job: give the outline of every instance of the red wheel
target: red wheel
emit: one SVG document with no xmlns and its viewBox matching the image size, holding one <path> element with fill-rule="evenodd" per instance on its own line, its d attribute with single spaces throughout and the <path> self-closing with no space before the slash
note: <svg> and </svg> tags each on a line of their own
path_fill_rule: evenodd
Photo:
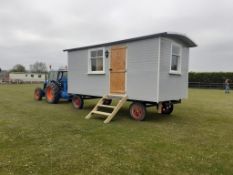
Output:
<svg viewBox="0 0 233 175">
<path fill-rule="evenodd" d="M 146 116 L 146 108 L 144 104 L 139 102 L 133 102 L 130 106 L 130 116 L 135 120 L 140 121 L 145 120 Z"/>
<path fill-rule="evenodd" d="M 52 82 L 53 83 L 48 84 L 45 91 L 45 95 L 48 103 L 54 104 L 58 103 L 60 96 L 60 90 L 57 84 L 56 84 Z"/>
<path fill-rule="evenodd" d="M 46 93 L 47 100 L 52 101 L 54 97 L 53 95 L 52 88 L 49 86 L 48 88 L 47 86 Z"/>
<path fill-rule="evenodd" d="M 83 107 L 84 101 L 83 103 L 83 98 L 81 96 L 77 95 L 75 95 L 75 97 L 74 95 L 72 99 L 72 103 L 74 107 L 74 108 L 78 109 L 82 109 Z"/>
</svg>

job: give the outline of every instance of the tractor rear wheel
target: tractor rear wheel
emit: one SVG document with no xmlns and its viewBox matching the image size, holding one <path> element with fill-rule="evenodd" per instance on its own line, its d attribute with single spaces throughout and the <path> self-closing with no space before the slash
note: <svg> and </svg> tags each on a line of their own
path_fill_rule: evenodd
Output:
<svg viewBox="0 0 233 175">
<path fill-rule="evenodd" d="M 42 89 L 38 87 L 37 87 L 34 92 L 34 99 L 38 101 L 42 100 L 43 94 L 44 93 Z"/>
<path fill-rule="evenodd" d="M 133 102 L 130 106 L 129 108 L 130 112 L 130 116 L 135 120 L 140 121 L 142 121 L 146 119 L 146 107 L 143 103 L 137 102 Z"/>
<path fill-rule="evenodd" d="M 162 114 L 164 114 L 168 115 L 172 113 L 173 109 L 173 103 L 169 102 L 165 102 L 163 103 L 162 104 Z"/>
<path fill-rule="evenodd" d="M 83 98 L 79 95 L 74 95 L 72 99 L 72 103 L 74 108 L 78 109 L 82 109 L 84 104 Z"/>
<path fill-rule="evenodd" d="M 46 88 L 45 93 L 46 98 L 48 103 L 55 104 L 59 102 L 60 96 L 60 89 L 57 84 L 56 84 L 52 82 L 53 83 L 49 83 Z"/>
</svg>

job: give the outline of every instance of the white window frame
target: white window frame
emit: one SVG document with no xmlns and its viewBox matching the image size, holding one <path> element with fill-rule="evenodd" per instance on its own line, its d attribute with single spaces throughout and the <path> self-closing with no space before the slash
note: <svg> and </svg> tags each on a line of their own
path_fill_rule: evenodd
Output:
<svg viewBox="0 0 233 175">
<path fill-rule="evenodd" d="M 181 70 L 182 56 L 182 46 L 179 44 L 172 42 L 171 45 L 170 61 L 170 63 L 169 67 L 170 65 L 169 70 L 170 70 L 169 73 L 172 74 L 181 75 Z M 179 55 L 175 55 L 178 56 L 179 56 L 178 63 L 178 70 L 172 70 L 171 67 L 172 63 L 173 49 L 172 51 L 173 46 L 175 46 L 179 47 L 180 50 Z"/>
<path fill-rule="evenodd" d="M 88 52 L 88 74 L 105 74 L 105 48 L 96 48 L 92 49 L 89 49 Z M 101 71 L 92 71 L 91 68 L 91 52 L 93 51 L 97 51 L 98 50 L 102 50 L 103 52 L 103 70 Z"/>
</svg>

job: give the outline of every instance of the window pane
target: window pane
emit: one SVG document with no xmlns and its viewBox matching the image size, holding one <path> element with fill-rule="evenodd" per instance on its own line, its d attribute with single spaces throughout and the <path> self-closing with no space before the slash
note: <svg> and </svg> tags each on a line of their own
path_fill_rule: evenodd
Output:
<svg viewBox="0 0 233 175">
<path fill-rule="evenodd" d="M 97 51 L 91 51 L 91 56 L 92 58 L 97 56 Z"/>
<path fill-rule="evenodd" d="M 98 50 L 97 56 L 102 57 L 103 55 L 103 50 Z"/>
<path fill-rule="evenodd" d="M 57 78 L 57 71 L 50 71 L 48 75 L 48 80 L 56 80 Z"/>
<path fill-rule="evenodd" d="M 172 55 L 180 55 L 180 47 L 175 45 L 172 45 Z"/>
<path fill-rule="evenodd" d="M 103 58 L 101 57 L 97 58 L 92 58 L 91 61 L 91 71 L 103 71 Z"/>
<path fill-rule="evenodd" d="M 62 80 L 63 73 L 61 72 L 59 72 L 58 75 L 58 80 Z"/>
<path fill-rule="evenodd" d="M 67 79 L 68 75 L 68 73 L 67 72 L 63 72 L 63 79 Z"/>
<path fill-rule="evenodd" d="M 91 59 L 91 69 L 92 71 L 96 71 L 96 59 Z"/>
<path fill-rule="evenodd" d="M 96 61 L 96 65 L 97 71 L 103 71 L 103 58 L 97 58 Z"/>
<path fill-rule="evenodd" d="M 172 56 L 172 61 L 171 66 L 171 70 L 177 71 L 178 69 L 178 62 L 179 56 L 173 55 Z"/>
</svg>

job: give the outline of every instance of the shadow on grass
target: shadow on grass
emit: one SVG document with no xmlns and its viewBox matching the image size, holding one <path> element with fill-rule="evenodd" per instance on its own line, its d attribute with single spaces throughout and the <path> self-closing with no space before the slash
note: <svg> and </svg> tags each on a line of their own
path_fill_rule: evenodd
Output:
<svg viewBox="0 0 233 175">
<path fill-rule="evenodd" d="M 72 105 L 72 103 L 73 102 L 69 101 L 62 100 L 57 103 L 58 104 L 68 104 Z"/>
<path fill-rule="evenodd" d="M 49 104 L 54 105 L 59 105 L 68 104 L 72 105 L 72 102 L 71 101 L 63 100 L 59 100 L 59 102 L 55 104 L 49 103 L 47 101 L 44 97 L 43 99 L 38 101 L 34 99 L 32 99 L 33 102 L 38 103 L 40 102 L 41 103 Z M 30 101 L 31 101 L 32 100 L 30 100 Z"/>
<path fill-rule="evenodd" d="M 158 114 L 156 110 L 152 111 L 147 111 L 146 117 L 145 121 L 154 122 L 165 122 L 175 120 L 175 116 L 176 117 L 174 114 L 168 115 Z M 113 119 L 113 121 L 132 121 L 136 122 L 135 120 L 131 118 L 129 111 L 130 110 L 126 107 L 123 107 L 117 114 Z M 84 106 L 83 110 L 90 112 L 95 106 L 95 104 L 91 104 Z M 104 120 L 105 118 L 105 117 L 98 115 L 94 115 L 93 118 L 99 120 Z M 106 110 L 105 112 L 107 112 Z"/>
<path fill-rule="evenodd" d="M 147 111 L 146 116 L 146 117 L 145 121 L 149 121 L 151 122 L 156 121 L 154 122 L 168 121 L 172 119 L 172 118 L 176 116 L 172 115 L 168 115 L 158 114 L 156 110 L 152 111 Z M 129 109 L 125 108 L 123 108 L 123 110 L 122 108 L 118 114 L 117 113 L 118 119 L 122 120 L 120 119 L 126 119 L 134 121 L 135 120 L 131 118 L 129 111 Z"/>
<path fill-rule="evenodd" d="M 176 115 L 174 114 L 168 115 L 158 114 L 156 109 L 154 108 L 147 108 L 147 112 L 145 121 L 150 122 L 166 122 L 175 121 L 176 119 Z M 131 118 L 129 111 L 129 108 L 130 102 L 127 102 L 120 110 L 117 114 L 113 119 L 113 121 L 131 121 L 136 122 L 135 120 Z M 86 113 L 86 115 L 93 109 L 98 101 L 99 100 L 87 100 L 89 101 L 84 101 L 84 105 L 82 110 L 77 110 L 77 112 L 82 112 Z M 105 116 L 98 115 L 94 115 L 93 118 L 94 119 L 98 120 L 103 121 L 105 120 Z M 72 106 L 72 103 L 68 101 L 61 101 L 57 104 L 63 105 L 64 104 L 68 104 Z M 103 109 L 104 112 L 112 112 L 107 109 Z"/>
</svg>

